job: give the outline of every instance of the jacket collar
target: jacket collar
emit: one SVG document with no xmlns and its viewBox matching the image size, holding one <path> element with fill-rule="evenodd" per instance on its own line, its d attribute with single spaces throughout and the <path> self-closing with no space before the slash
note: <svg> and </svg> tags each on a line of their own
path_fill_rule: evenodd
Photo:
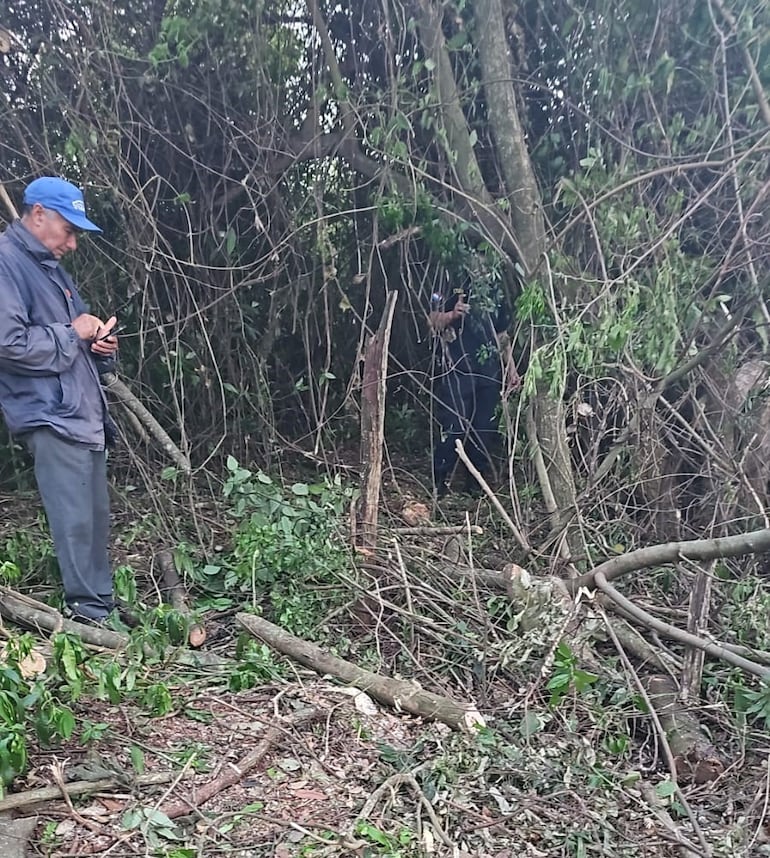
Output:
<svg viewBox="0 0 770 858">
<path fill-rule="evenodd" d="M 58 266 L 59 261 L 23 224 L 20 220 L 16 220 L 7 227 L 6 234 L 13 240 L 27 250 L 33 258 L 41 264 L 53 269 Z"/>
</svg>

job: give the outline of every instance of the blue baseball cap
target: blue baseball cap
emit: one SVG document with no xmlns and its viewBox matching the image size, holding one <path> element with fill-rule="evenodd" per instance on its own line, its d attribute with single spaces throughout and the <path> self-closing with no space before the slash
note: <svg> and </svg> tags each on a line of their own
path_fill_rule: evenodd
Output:
<svg viewBox="0 0 770 858">
<path fill-rule="evenodd" d="M 24 194 L 24 204 L 29 205 L 39 204 L 45 208 L 55 211 L 78 229 L 95 232 L 103 231 L 86 217 L 83 193 L 79 188 L 63 179 L 56 177 L 42 177 L 31 182 L 27 187 Z"/>
</svg>

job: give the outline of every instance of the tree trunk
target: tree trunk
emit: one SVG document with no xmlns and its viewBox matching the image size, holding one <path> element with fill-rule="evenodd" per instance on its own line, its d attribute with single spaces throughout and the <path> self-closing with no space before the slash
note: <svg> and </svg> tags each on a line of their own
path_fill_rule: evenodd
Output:
<svg viewBox="0 0 770 858">
<path fill-rule="evenodd" d="M 366 349 L 363 375 L 361 417 L 361 462 L 364 468 L 360 507 L 362 547 L 374 551 L 377 541 L 377 524 L 381 483 L 382 457 L 384 438 L 385 399 L 389 343 L 393 316 L 398 295 L 396 291 L 389 293 L 378 330 L 371 338 Z"/>
<path fill-rule="evenodd" d="M 677 700 L 678 690 L 670 679 L 664 676 L 653 676 L 648 679 L 645 684 L 650 700 L 660 720 L 673 755 L 678 777 L 683 781 L 701 784 L 715 780 L 724 771 L 724 764 L 717 750 L 705 736 L 695 715 Z"/>
<path fill-rule="evenodd" d="M 358 667 L 325 651 L 316 645 L 300 639 L 268 621 L 254 615 L 239 613 L 236 617 L 237 622 L 252 635 L 263 640 L 274 648 L 323 675 L 328 674 L 360 689 L 390 706 L 430 720 L 437 720 L 447 724 L 455 729 L 470 730 L 475 726 L 484 724 L 482 716 L 471 704 L 464 705 L 424 690 L 414 682 L 390 678 Z"/>
</svg>

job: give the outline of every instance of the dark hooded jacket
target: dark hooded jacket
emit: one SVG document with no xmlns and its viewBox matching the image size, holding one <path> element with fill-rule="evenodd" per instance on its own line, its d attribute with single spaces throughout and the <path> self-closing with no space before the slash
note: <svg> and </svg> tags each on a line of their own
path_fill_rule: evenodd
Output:
<svg viewBox="0 0 770 858">
<path fill-rule="evenodd" d="M 87 445 L 93 449 L 103 449 L 105 445 L 106 403 L 98 375 L 111 368 L 112 362 L 91 355 L 89 343 L 81 340 L 71 325 L 72 320 L 88 310 L 69 275 L 63 270 L 55 256 L 28 231 L 20 221 L 15 221 L 0 237 L 0 406 L 11 434 L 18 435 L 46 426 L 65 439 Z"/>
</svg>

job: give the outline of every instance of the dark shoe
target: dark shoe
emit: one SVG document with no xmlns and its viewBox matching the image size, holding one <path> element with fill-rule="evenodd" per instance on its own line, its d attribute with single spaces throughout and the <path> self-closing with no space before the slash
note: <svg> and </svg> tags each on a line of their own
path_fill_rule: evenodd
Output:
<svg viewBox="0 0 770 858">
<path fill-rule="evenodd" d="M 116 603 L 111 616 L 117 619 L 118 622 L 130 629 L 136 628 L 141 625 L 141 621 L 130 609 L 125 603 L 117 602 Z"/>
<path fill-rule="evenodd" d="M 84 625 L 95 627 L 107 627 L 110 618 L 109 615 L 98 617 L 91 617 L 73 612 L 71 608 L 65 607 L 62 614 L 65 619 Z"/>
<path fill-rule="evenodd" d="M 446 482 L 438 482 L 435 487 L 435 494 L 436 498 L 442 498 L 448 495 L 451 490 L 449 484 Z"/>
</svg>

